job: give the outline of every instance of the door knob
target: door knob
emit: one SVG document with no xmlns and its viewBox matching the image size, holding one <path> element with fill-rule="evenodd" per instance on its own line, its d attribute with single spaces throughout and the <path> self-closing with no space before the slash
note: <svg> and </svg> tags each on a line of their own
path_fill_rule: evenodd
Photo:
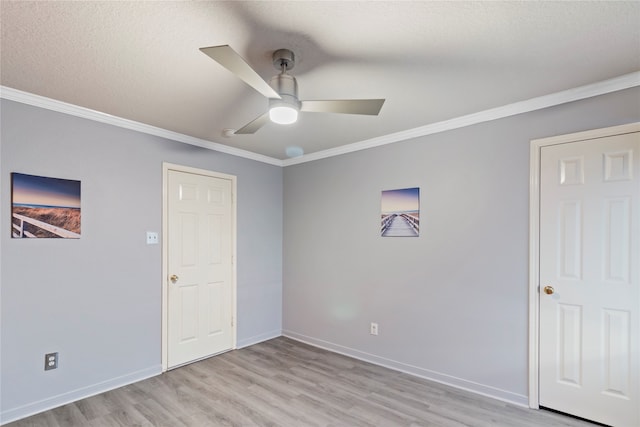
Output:
<svg viewBox="0 0 640 427">
<path fill-rule="evenodd" d="M 172 283 L 176 283 L 178 279 L 179 279 L 177 275 L 174 274 L 170 276 L 170 279 Z"/>
<path fill-rule="evenodd" d="M 545 286 L 543 290 L 548 295 L 550 295 L 554 293 L 554 288 L 551 286 Z"/>
</svg>

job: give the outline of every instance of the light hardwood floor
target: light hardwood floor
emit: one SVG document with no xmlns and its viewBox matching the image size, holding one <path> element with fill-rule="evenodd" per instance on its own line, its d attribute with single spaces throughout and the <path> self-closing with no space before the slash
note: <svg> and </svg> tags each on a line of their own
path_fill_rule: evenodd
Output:
<svg viewBox="0 0 640 427">
<path fill-rule="evenodd" d="M 40 426 L 54 427 L 165 426 L 169 427 L 194 426 L 354 426 L 507 426 L 511 427 L 594 426 L 593 424 L 545 411 L 530 410 L 418 378 L 280 337 L 260 344 L 227 353 L 170 371 L 162 375 L 63 406 L 7 425 L 11 427 Z"/>
</svg>

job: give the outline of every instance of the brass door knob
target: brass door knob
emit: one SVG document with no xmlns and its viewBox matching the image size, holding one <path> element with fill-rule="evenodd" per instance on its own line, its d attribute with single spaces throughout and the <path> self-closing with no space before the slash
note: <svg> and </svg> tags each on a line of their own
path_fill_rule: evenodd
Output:
<svg viewBox="0 0 640 427">
<path fill-rule="evenodd" d="M 177 275 L 174 274 L 170 276 L 170 279 L 172 283 L 176 283 L 178 279 L 179 279 Z"/>
<path fill-rule="evenodd" d="M 554 293 L 554 288 L 551 286 L 545 286 L 543 290 L 544 290 L 545 294 L 550 295 Z"/>
</svg>

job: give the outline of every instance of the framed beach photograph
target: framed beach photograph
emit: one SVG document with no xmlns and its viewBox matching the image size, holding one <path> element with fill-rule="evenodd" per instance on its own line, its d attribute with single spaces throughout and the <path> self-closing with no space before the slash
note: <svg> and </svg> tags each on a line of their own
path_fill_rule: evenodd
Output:
<svg viewBox="0 0 640 427">
<path fill-rule="evenodd" d="M 419 188 L 406 188 L 401 189 L 382 191 L 381 202 L 381 237 L 419 237 L 420 225 L 420 213 Z"/>
<path fill-rule="evenodd" d="M 19 173 L 12 173 L 12 238 L 67 238 L 76 239 L 81 237 L 81 185 L 80 181 L 23 174 Z"/>
</svg>

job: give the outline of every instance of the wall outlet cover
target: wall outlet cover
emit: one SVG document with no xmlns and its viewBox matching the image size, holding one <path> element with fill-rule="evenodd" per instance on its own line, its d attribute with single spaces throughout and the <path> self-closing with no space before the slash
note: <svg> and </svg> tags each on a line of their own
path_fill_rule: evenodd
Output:
<svg viewBox="0 0 640 427">
<path fill-rule="evenodd" d="M 51 353 L 45 354 L 45 360 L 44 369 L 45 371 L 55 369 L 57 369 L 58 365 L 58 354 L 56 351 L 55 353 Z"/>
<path fill-rule="evenodd" d="M 378 335 L 378 324 L 374 322 L 373 321 L 370 325 L 370 334 L 373 335 Z"/>
</svg>

